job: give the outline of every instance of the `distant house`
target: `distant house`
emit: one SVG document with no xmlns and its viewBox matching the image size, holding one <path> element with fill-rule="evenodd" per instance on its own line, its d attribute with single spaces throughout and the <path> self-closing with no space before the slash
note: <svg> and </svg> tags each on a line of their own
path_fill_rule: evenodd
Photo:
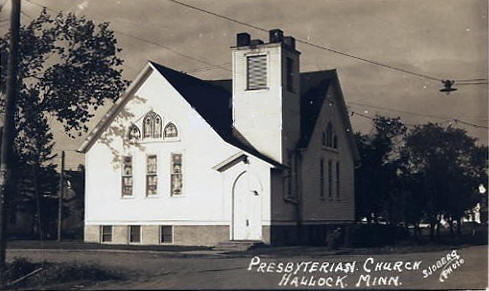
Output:
<svg viewBox="0 0 489 291">
<path fill-rule="evenodd" d="M 85 212 L 85 241 L 107 243 L 210 245 L 231 240 L 261 241 L 268 244 L 287 244 L 300 242 L 323 241 L 331 228 L 352 222 L 354 218 L 354 167 L 358 155 L 336 70 L 299 73 L 299 56 L 293 36 L 284 37 L 281 30 L 271 30 L 269 43 L 251 39 L 248 33 L 238 33 L 236 46 L 232 48 L 232 80 L 202 80 L 149 61 L 124 94 L 88 136 L 79 151 L 85 153 L 86 179 Z"/>
</svg>

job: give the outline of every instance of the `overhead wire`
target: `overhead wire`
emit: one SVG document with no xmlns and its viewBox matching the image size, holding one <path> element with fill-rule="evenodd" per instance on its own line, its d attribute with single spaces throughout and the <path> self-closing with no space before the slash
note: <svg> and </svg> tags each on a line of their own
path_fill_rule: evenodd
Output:
<svg viewBox="0 0 489 291">
<path fill-rule="evenodd" d="M 185 54 L 182 53 L 177 50 L 167 46 L 161 44 L 154 41 L 148 40 L 119 30 L 111 29 L 115 32 L 124 36 L 128 37 L 162 48 L 182 57 L 210 66 L 214 68 L 223 70 L 228 71 L 232 71 L 228 68 L 224 67 L 220 65 L 216 65 L 202 59 Z M 29 3 L 56 13 L 62 12 L 29 0 L 28 0 L 25 1 Z"/>
<path fill-rule="evenodd" d="M 435 81 L 443 81 L 442 78 L 432 76 L 412 71 L 402 68 L 397 67 L 377 61 L 354 55 L 354 54 L 338 50 L 333 48 L 318 44 L 312 42 L 301 38 L 296 38 L 296 42 L 297 42 L 334 53 L 347 57 L 355 59 L 378 66 L 408 74 L 427 79 Z M 268 32 L 269 30 L 265 28 L 242 21 L 205 9 L 198 7 L 176 0 L 166 0 L 173 3 L 198 11 L 232 22 L 258 30 L 264 32 Z M 486 79 L 469 79 L 472 80 L 488 80 Z M 464 80 L 456 80 L 459 81 L 466 81 Z"/>
<path fill-rule="evenodd" d="M 428 75 L 393 66 L 372 60 L 335 49 L 314 43 L 300 38 L 296 38 L 296 41 L 300 43 L 348 57 L 396 71 L 435 81 L 444 81 L 440 78 Z M 171 48 L 152 41 L 147 40 L 137 36 L 120 31 L 114 30 L 116 32 L 135 39 L 161 47 L 183 57 L 208 65 L 208 67 L 199 68 L 189 72 L 192 73 L 217 68 L 229 71 L 229 69 L 221 66 L 228 64 L 216 65 L 179 52 Z M 264 32 L 268 32 L 269 30 L 265 28 L 242 21 L 220 14 L 201 8 L 176 0 L 166 0 L 173 3 L 198 11 L 232 22 Z M 446 120 L 457 120 L 464 124 L 484 128 L 488 128 L 483 126 L 464 121 L 460 119 L 423 114 L 389 108 L 354 102 L 349 102 L 349 104 L 356 104 L 384 110 L 396 111 L 400 113 L 410 114 L 420 116 Z M 470 85 L 487 84 L 486 79 L 484 78 L 475 78 L 473 79 L 455 79 L 458 85 Z M 54 12 L 60 12 L 51 8 L 29 0 L 25 0 L 30 3 Z"/>
</svg>

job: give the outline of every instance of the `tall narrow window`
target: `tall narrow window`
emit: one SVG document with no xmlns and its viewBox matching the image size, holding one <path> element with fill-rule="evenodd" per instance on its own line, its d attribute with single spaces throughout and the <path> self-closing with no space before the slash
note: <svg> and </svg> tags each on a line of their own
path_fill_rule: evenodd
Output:
<svg viewBox="0 0 489 291">
<path fill-rule="evenodd" d="M 156 195 L 157 193 L 157 159 L 156 155 L 151 155 L 147 157 L 146 182 L 146 193 L 148 196 L 151 195 Z"/>
<path fill-rule="evenodd" d="M 320 198 L 323 198 L 324 196 L 324 161 L 322 158 L 320 161 L 320 194 Z"/>
<path fill-rule="evenodd" d="M 336 134 L 334 134 L 333 137 L 333 148 L 337 149 L 338 147 L 338 139 Z"/>
<path fill-rule="evenodd" d="M 149 114 L 148 113 L 144 119 L 143 126 L 143 134 L 144 138 L 147 138 L 152 137 L 152 133 L 153 131 L 152 127 L 153 123 L 152 120 L 152 116 Z"/>
<path fill-rule="evenodd" d="M 332 147 L 333 143 L 332 138 L 333 140 L 333 130 L 331 122 L 328 122 L 326 130 L 326 146 L 328 147 Z"/>
<path fill-rule="evenodd" d="M 133 176 L 132 161 L 132 157 L 130 156 L 126 156 L 121 159 L 123 159 L 122 172 L 122 196 L 131 196 L 133 192 Z"/>
<path fill-rule="evenodd" d="M 162 134 L 162 121 L 160 116 L 156 115 L 155 114 L 154 121 L 154 126 L 153 137 L 156 138 L 161 138 Z"/>
<path fill-rule="evenodd" d="M 101 241 L 104 242 L 111 242 L 112 240 L 112 226 L 106 225 L 102 226 L 101 227 Z"/>
<path fill-rule="evenodd" d="M 164 130 L 164 137 L 167 138 L 173 138 L 178 136 L 178 134 L 177 127 L 171 122 L 167 124 Z"/>
<path fill-rule="evenodd" d="M 168 226 L 168 225 L 166 226 L 161 226 L 160 233 L 161 234 L 160 241 L 162 243 L 173 243 L 173 226 Z"/>
<path fill-rule="evenodd" d="M 182 154 L 174 153 L 171 156 L 171 195 L 173 196 L 177 196 L 182 194 L 183 183 L 182 170 Z"/>
<path fill-rule="evenodd" d="M 293 160 L 294 160 L 293 151 L 288 149 L 287 154 L 287 164 L 289 167 L 288 172 L 288 176 L 286 176 L 287 190 L 286 194 L 284 195 L 289 198 L 293 198 L 295 194 L 295 192 L 293 188 L 293 178 L 295 174 Z"/>
<path fill-rule="evenodd" d="M 294 90 L 293 85 L 293 61 L 292 59 L 287 57 L 286 60 L 286 82 L 287 90 L 291 92 L 295 91 Z"/>
<path fill-rule="evenodd" d="M 151 110 L 144 118 L 143 123 L 143 137 L 146 138 L 161 138 L 162 134 L 162 120 L 160 116 Z"/>
<path fill-rule="evenodd" d="M 336 197 L 339 198 L 340 196 L 340 166 L 339 162 L 336 162 Z"/>
<path fill-rule="evenodd" d="M 328 160 L 328 197 L 332 197 L 332 161 L 330 160 Z"/>
<path fill-rule="evenodd" d="M 137 225 L 130 225 L 129 228 L 129 242 L 132 243 L 140 243 L 141 241 L 141 226 Z"/>
<path fill-rule="evenodd" d="M 247 57 L 247 90 L 265 89 L 267 86 L 267 55 L 259 55 L 257 56 L 251 56 Z"/>
</svg>

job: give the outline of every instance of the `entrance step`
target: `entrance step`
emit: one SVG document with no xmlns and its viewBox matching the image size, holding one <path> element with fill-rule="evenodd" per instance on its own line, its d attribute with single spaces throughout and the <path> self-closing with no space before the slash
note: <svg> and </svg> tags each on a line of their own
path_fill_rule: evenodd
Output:
<svg viewBox="0 0 489 291">
<path fill-rule="evenodd" d="M 257 247 L 264 244 L 263 243 L 262 241 L 225 241 L 219 243 L 214 247 L 213 248 L 214 251 L 227 252 L 240 252 L 249 250 Z"/>
</svg>

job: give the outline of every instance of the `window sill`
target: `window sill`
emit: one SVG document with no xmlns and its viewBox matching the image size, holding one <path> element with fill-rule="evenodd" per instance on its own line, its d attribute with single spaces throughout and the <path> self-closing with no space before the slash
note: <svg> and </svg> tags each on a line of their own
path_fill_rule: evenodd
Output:
<svg viewBox="0 0 489 291">
<path fill-rule="evenodd" d="M 127 199 L 128 200 L 136 198 L 133 196 L 135 195 L 130 195 L 132 196 L 121 196 L 121 199 L 126 200 Z"/>
<path fill-rule="evenodd" d="M 174 242 L 160 242 L 160 245 L 174 245 Z"/>
<path fill-rule="evenodd" d="M 293 198 L 287 197 L 282 198 L 284 199 L 284 201 L 294 204 L 298 204 L 298 200 Z"/>
<path fill-rule="evenodd" d="M 173 142 L 177 142 L 181 141 L 181 138 L 177 137 L 175 138 L 150 138 L 142 139 L 135 141 L 130 141 L 129 143 L 130 145 L 147 144 L 158 143 Z"/>
<path fill-rule="evenodd" d="M 336 148 L 328 147 L 323 145 L 322 148 L 322 150 L 327 151 L 329 151 L 335 153 L 339 153 L 339 150 Z"/>
<path fill-rule="evenodd" d="M 183 194 L 173 195 L 170 194 L 170 198 L 184 198 L 187 196 Z"/>
<path fill-rule="evenodd" d="M 153 194 L 149 195 L 147 194 L 145 195 L 145 199 L 156 199 L 161 198 L 161 195 L 159 194 Z"/>
<path fill-rule="evenodd" d="M 178 142 L 182 140 L 178 137 L 166 137 L 168 138 L 163 138 L 163 142 Z"/>
<path fill-rule="evenodd" d="M 252 89 L 246 88 L 245 91 L 250 92 L 254 92 L 267 91 L 271 88 L 268 87 L 263 87 L 265 88 L 260 88 Z"/>
</svg>

